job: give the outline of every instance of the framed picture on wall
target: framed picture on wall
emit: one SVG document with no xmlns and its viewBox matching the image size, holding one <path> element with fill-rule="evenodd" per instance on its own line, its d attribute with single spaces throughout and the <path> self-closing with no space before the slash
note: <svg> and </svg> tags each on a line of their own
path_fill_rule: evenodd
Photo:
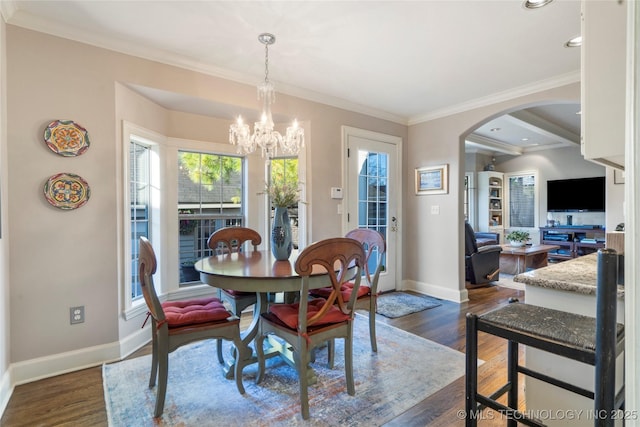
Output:
<svg viewBox="0 0 640 427">
<path fill-rule="evenodd" d="M 614 184 L 624 184 L 625 182 L 625 175 L 624 171 L 618 169 L 614 169 Z"/>
<path fill-rule="evenodd" d="M 434 194 L 444 194 L 448 193 L 448 164 L 442 165 L 416 168 L 415 173 L 415 191 L 417 195 Z"/>
</svg>

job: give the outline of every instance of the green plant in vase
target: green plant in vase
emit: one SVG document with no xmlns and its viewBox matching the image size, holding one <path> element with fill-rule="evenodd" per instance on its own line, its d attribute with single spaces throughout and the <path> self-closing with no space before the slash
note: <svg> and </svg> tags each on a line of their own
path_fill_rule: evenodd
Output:
<svg viewBox="0 0 640 427">
<path fill-rule="evenodd" d="M 505 237 L 506 240 L 510 242 L 511 246 L 517 246 L 515 247 L 525 246 L 526 242 L 530 240 L 530 233 L 526 231 L 519 230 L 515 230 L 508 233 Z"/>
</svg>

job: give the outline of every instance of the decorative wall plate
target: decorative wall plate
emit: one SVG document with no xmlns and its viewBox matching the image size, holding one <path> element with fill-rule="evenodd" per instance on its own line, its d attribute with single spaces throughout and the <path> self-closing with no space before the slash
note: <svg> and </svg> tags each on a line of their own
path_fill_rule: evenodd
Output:
<svg viewBox="0 0 640 427">
<path fill-rule="evenodd" d="M 58 208 L 66 210 L 75 209 L 80 207 L 87 203 L 90 197 L 90 188 L 87 182 L 81 177 L 77 175 L 69 173 L 60 173 L 50 177 L 45 184 L 44 189 L 44 193 L 45 197 L 50 204 Z"/>
<path fill-rule="evenodd" d="M 64 156 L 78 156 L 85 152 L 89 147 L 90 143 L 88 133 L 85 128 L 70 120 L 55 120 L 48 125 L 44 133 L 44 139 L 50 149 L 57 154 Z"/>
</svg>

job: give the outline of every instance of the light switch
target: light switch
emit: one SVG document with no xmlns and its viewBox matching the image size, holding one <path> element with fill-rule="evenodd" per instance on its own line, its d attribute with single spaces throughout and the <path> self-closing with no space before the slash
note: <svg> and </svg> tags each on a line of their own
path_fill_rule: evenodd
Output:
<svg viewBox="0 0 640 427">
<path fill-rule="evenodd" d="M 431 206 L 431 214 L 433 215 L 437 215 L 441 212 L 440 211 L 439 205 L 435 205 Z"/>
</svg>

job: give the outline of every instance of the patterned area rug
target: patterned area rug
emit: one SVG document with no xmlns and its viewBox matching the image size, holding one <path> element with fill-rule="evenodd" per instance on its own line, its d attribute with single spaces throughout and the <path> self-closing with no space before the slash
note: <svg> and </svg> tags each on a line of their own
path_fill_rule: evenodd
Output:
<svg viewBox="0 0 640 427">
<path fill-rule="evenodd" d="M 377 313 L 389 318 L 395 318 L 432 308 L 437 307 L 441 305 L 441 301 L 435 298 L 423 295 L 417 295 L 400 292 L 392 292 L 390 293 L 382 294 L 378 296 L 377 305 Z"/>
<path fill-rule="evenodd" d="M 464 374 L 464 354 L 383 323 L 377 323 L 378 353 L 371 352 L 368 334 L 368 318 L 357 314 L 354 330 L 354 370 L 356 396 L 347 395 L 344 376 L 343 340 L 336 340 L 336 363 L 333 371 L 326 368 L 326 349 L 319 349 L 314 366 L 319 382 L 309 388 L 311 420 L 303 421 L 300 412 L 297 375 L 294 369 L 277 357 L 268 360 L 265 380 L 259 385 L 255 384 L 256 366 L 245 367 L 244 378 L 246 394 L 242 396 L 237 391 L 234 380 L 225 380 L 216 356 L 215 341 L 210 340 L 185 346 L 171 353 L 169 361 L 169 377 L 164 416 L 156 421 L 152 417 L 155 400 L 155 389 L 148 389 L 150 355 L 103 366 L 103 376 L 106 406 L 110 426 L 352 426 L 378 426 L 392 419 Z"/>
</svg>

